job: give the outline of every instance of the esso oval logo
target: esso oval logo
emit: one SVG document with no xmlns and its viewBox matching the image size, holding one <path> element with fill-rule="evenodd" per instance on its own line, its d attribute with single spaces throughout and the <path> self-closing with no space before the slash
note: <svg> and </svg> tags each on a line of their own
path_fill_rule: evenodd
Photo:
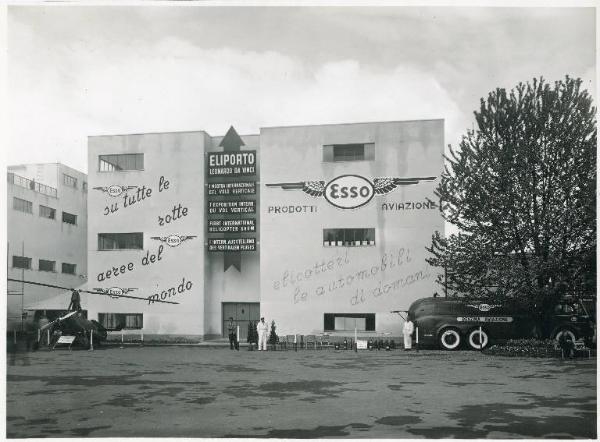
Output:
<svg viewBox="0 0 600 442">
<path fill-rule="evenodd" d="M 110 185 L 107 190 L 108 194 L 112 197 L 116 197 L 120 195 L 123 191 L 122 187 L 118 185 Z"/>
<path fill-rule="evenodd" d="M 491 310 L 491 306 L 488 304 L 483 304 L 483 303 L 479 305 L 479 310 L 483 312 L 487 312 Z"/>
<path fill-rule="evenodd" d="M 166 238 L 167 245 L 174 247 L 178 246 L 181 242 L 181 238 L 177 235 L 171 235 Z"/>
<path fill-rule="evenodd" d="M 358 175 L 342 175 L 331 180 L 325 187 L 325 197 L 330 204 L 342 209 L 352 209 L 360 207 L 368 203 L 374 197 L 374 185 L 367 179 Z"/>
<path fill-rule="evenodd" d="M 117 287 L 112 287 L 107 290 L 108 294 L 112 297 L 118 297 L 123 294 L 123 290 L 121 288 Z"/>
</svg>

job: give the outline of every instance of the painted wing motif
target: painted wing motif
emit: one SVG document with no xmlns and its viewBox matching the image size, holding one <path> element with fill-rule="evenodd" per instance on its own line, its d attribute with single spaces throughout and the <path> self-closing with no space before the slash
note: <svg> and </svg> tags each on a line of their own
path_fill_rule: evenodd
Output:
<svg viewBox="0 0 600 442">
<path fill-rule="evenodd" d="M 376 194 L 380 195 L 384 195 L 393 191 L 396 187 L 401 186 L 413 185 L 417 184 L 422 181 L 433 181 L 437 177 L 423 177 L 409 178 L 381 177 L 373 179 L 374 190 Z"/>
<path fill-rule="evenodd" d="M 324 195 L 325 189 L 325 181 L 307 181 L 303 183 L 302 190 L 306 193 L 314 197 L 320 197 Z"/>
<path fill-rule="evenodd" d="M 98 190 L 105 192 L 108 192 L 108 188 L 107 186 L 101 187 L 103 186 L 96 186 L 98 187 L 93 187 L 93 189 Z"/>
<path fill-rule="evenodd" d="M 185 235 L 180 235 L 179 237 L 182 242 L 187 240 L 192 239 L 198 237 L 195 235 L 189 235 L 183 236 Z"/>
<path fill-rule="evenodd" d="M 160 240 L 161 242 L 165 242 L 167 239 L 167 237 L 163 237 L 155 236 L 149 238 L 156 240 Z"/>
</svg>

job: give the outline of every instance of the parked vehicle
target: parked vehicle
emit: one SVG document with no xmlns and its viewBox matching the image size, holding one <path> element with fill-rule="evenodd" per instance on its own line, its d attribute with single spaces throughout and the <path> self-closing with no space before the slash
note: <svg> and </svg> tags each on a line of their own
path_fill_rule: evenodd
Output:
<svg viewBox="0 0 600 442">
<path fill-rule="evenodd" d="M 431 297 L 417 300 L 409 307 L 408 316 L 419 329 L 419 345 L 438 345 L 442 349 L 455 350 L 465 346 L 472 349 L 483 349 L 493 341 L 533 337 L 559 339 L 562 333 L 569 333 L 573 341 L 581 338 L 588 339 L 594 334 L 593 318 L 585 308 L 579 309 L 571 303 L 562 303 L 557 306 L 554 313 L 542 318 L 541 324 L 530 312 L 513 305 L 490 304 L 481 302 L 466 301 L 459 298 L 439 298 Z"/>
</svg>

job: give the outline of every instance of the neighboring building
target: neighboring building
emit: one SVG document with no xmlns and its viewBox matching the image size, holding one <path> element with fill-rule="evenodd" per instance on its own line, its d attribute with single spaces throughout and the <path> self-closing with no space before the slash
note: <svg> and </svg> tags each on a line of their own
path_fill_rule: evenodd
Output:
<svg viewBox="0 0 600 442">
<path fill-rule="evenodd" d="M 87 176 L 83 173 L 59 163 L 8 166 L 7 264 L 8 278 L 25 280 L 67 287 L 78 287 L 87 281 Z M 19 330 L 26 319 L 22 316 L 24 307 L 55 297 L 60 292 L 55 289 L 27 284 L 8 282 L 7 291 L 8 330 Z M 65 298 L 66 304 L 57 308 L 67 309 L 69 300 Z"/>
<path fill-rule="evenodd" d="M 125 294 L 150 300 L 118 299 L 89 294 L 81 299 L 89 318 L 97 319 L 107 327 L 137 329 L 146 334 L 171 334 L 210 337 L 226 336 L 226 319 L 232 315 L 241 327 L 241 340 L 245 340 L 248 323 L 262 317 L 276 321 L 278 334 L 353 334 L 355 326 L 361 334 L 401 333 L 401 318 L 389 311 L 407 309 L 413 300 L 434 294 L 436 272 L 424 262 L 433 231 L 443 231 L 444 223 L 434 199 L 435 178 L 443 172 L 443 120 L 415 121 L 262 128 L 259 135 L 238 136 L 232 128 L 224 137 L 212 137 L 204 131 L 102 136 L 89 137 L 89 289 Z M 161 300 L 180 304 L 151 302 Z"/>
</svg>

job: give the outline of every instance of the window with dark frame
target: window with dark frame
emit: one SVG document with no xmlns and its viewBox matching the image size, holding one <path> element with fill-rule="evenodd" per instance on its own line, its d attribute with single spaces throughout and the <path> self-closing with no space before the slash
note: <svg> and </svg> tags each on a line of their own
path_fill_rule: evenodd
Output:
<svg viewBox="0 0 600 442">
<path fill-rule="evenodd" d="M 39 216 L 45 218 L 51 219 L 55 219 L 56 215 L 56 209 L 42 205 L 39 205 Z"/>
<path fill-rule="evenodd" d="M 62 222 L 63 222 L 68 224 L 77 225 L 77 215 L 71 214 L 66 212 L 62 212 Z"/>
<path fill-rule="evenodd" d="M 12 265 L 14 267 L 12 268 L 31 269 L 32 259 L 28 257 L 21 256 L 17 256 L 13 255 Z"/>
<path fill-rule="evenodd" d="M 69 187 L 77 188 L 77 178 L 71 176 L 63 173 L 63 184 Z"/>
<path fill-rule="evenodd" d="M 341 228 L 339 229 L 323 229 L 323 245 L 326 247 L 347 247 L 370 246 L 375 246 L 375 228 Z"/>
<path fill-rule="evenodd" d="M 62 273 L 67 274 L 73 274 L 73 276 L 76 272 L 76 264 L 64 263 L 62 263 Z"/>
<path fill-rule="evenodd" d="M 98 233 L 98 250 L 115 250 L 138 249 L 143 249 L 143 232 L 133 232 L 131 233 Z"/>
<path fill-rule="evenodd" d="M 357 161 L 374 160 L 374 143 L 348 143 L 346 144 L 332 144 L 323 146 L 323 162 L 336 162 Z"/>
<path fill-rule="evenodd" d="M 135 154 L 123 154 L 99 155 L 99 172 L 108 172 L 132 170 L 144 170 L 144 153 L 137 153 Z"/>
<path fill-rule="evenodd" d="M 55 272 L 56 270 L 56 261 L 47 260 L 41 259 L 39 259 L 39 263 L 38 268 L 40 271 Z"/>
<path fill-rule="evenodd" d="M 324 331 L 328 332 L 337 331 L 354 331 L 355 329 L 358 331 L 376 331 L 375 322 L 375 313 L 324 313 Z"/>
<path fill-rule="evenodd" d="M 26 213 L 28 213 L 32 214 L 32 202 L 27 200 L 22 199 L 15 197 L 13 197 L 13 209 Z"/>
<path fill-rule="evenodd" d="M 143 313 L 98 313 L 98 321 L 104 328 L 111 329 L 143 329 Z"/>
</svg>

